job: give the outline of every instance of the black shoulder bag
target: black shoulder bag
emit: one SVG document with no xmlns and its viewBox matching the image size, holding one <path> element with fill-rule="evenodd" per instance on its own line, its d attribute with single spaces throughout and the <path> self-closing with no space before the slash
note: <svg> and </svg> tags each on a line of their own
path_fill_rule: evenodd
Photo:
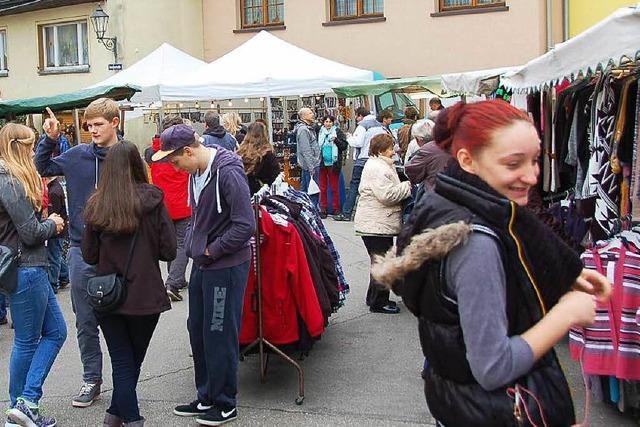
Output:
<svg viewBox="0 0 640 427">
<path fill-rule="evenodd" d="M 0 292 L 6 293 L 8 295 L 12 294 L 17 289 L 17 276 L 18 262 L 21 254 L 19 240 L 17 250 L 18 251 L 13 251 L 9 246 L 0 245 Z"/>
<path fill-rule="evenodd" d="M 93 277 L 88 280 L 87 289 L 90 304 L 97 313 L 108 313 L 113 311 L 120 307 L 125 301 L 127 296 L 126 280 L 133 255 L 133 253 L 138 233 L 137 229 L 131 243 L 126 268 L 123 276 L 116 273 L 107 274 Z"/>
</svg>

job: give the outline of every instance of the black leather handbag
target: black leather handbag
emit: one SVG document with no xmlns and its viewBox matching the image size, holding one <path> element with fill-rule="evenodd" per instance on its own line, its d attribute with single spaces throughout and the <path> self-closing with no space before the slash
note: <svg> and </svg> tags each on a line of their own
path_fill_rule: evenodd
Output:
<svg viewBox="0 0 640 427">
<path fill-rule="evenodd" d="M 88 280 L 87 289 L 90 304 L 97 313 L 108 313 L 114 311 L 124 303 L 127 297 L 126 278 L 129 270 L 138 233 L 137 229 L 131 241 L 126 268 L 123 276 L 116 273 L 92 277 Z"/>
<path fill-rule="evenodd" d="M 18 261 L 20 257 L 20 252 L 19 248 L 17 252 L 6 246 L 0 245 L 0 291 L 6 294 L 11 294 L 16 291 L 17 283 L 17 275 Z"/>
</svg>

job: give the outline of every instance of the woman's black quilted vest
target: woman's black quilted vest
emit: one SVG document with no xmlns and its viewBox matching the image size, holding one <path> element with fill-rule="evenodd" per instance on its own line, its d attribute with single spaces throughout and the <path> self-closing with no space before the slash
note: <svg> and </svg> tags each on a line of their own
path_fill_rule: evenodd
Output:
<svg viewBox="0 0 640 427">
<path fill-rule="evenodd" d="M 508 426 L 529 425 L 525 418 L 520 425 L 514 416 L 514 402 L 507 394 L 507 389 L 518 383 L 534 393 L 543 406 L 547 426 L 569 426 L 575 422 L 574 410 L 568 386 L 554 351 L 548 353 L 536 363 L 529 373 L 512 384 L 487 392 L 476 381 L 467 362 L 465 345 L 456 304 L 446 293 L 445 273 L 446 259 L 439 261 L 427 261 L 419 269 L 408 274 L 398 288 L 406 305 L 418 317 L 421 346 L 429 365 L 425 373 L 425 394 L 431 414 L 447 427 L 464 426 Z M 486 184 L 462 181 L 450 176 L 439 175 L 435 193 L 426 193 L 416 206 L 398 241 L 398 254 L 409 243 L 410 237 L 427 229 L 435 229 L 442 225 L 462 221 L 473 224 L 473 230 L 492 236 L 500 246 L 507 282 L 507 312 L 509 336 L 521 334 L 533 326 L 567 289 L 557 284 L 558 290 L 542 288 L 540 283 L 536 283 L 536 266 L 544 265 L 544 259 L 534 263 L 527 262 L 533 257 L 554 257 L 555 253 L 536 253 L 524 244 L 515 229 L 516 213 L 520 212 L 514 203 L 485 188 Z M 530 397 L 526 402 L 536 425 L 543 425 L 536 403 Z M 577 268 L 575 259 L 571 259 L 572 271 L 567 273 L 570 278 Z M 548 272 L 539 272 L 539 276 L 545 281 L 550 279 Z M 486 307 L 487 310 L 497 310 L 497 307 Z M 561 275 L 562 281 L 572 281 Z M 527 236 L 531 242 L 536 236 Z M 553 246 L 554 235 L 549 243 Z"/>
</svg>

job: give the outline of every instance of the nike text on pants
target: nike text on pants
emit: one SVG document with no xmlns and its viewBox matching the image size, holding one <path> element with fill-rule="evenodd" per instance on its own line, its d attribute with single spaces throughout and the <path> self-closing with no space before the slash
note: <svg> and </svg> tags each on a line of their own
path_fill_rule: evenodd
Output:
<svg viewBox="0 0 640 427">
<path fill-rule="evenodd" d="M 206 405 L 214 404 L 223 407 L 236 407 L 238 361 L 239 357 L 239 337 L 244 295 L 249 269 L 249 261 L 237 266 L 215 270 L 207 270 L 193 269 L 189 284 L 189 308 L 188 327 L 194 362 L 195 380 L 199 401 Z"/>
</svg>

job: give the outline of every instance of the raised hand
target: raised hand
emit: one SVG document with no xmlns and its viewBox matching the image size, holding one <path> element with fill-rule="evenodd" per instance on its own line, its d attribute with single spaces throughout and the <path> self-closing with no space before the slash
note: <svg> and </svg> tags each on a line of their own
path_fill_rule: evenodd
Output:
<svg viewBox="0 0 640 427">
<path fill-rule="evenodd" d="M 60 124 L 52 110 L 48 107 L 45 108 L 49 116 L 45 121 L 43 125 L 43 129 L 49 138 L 55 140 L 59 139 L 60 133 Z"/>
</svg>

